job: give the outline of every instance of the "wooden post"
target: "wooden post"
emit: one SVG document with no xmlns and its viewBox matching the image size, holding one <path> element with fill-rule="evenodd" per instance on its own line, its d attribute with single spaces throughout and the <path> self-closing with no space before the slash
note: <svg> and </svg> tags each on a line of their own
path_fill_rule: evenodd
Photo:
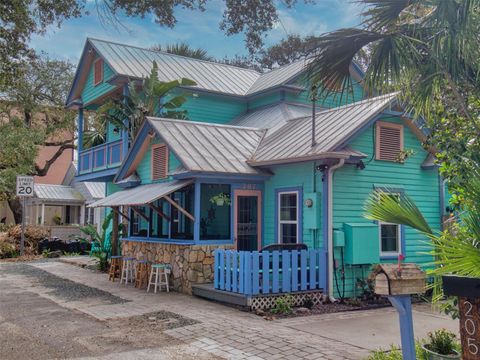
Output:
<svg viewBox="0 0 480 360">
<path fill-rule="evenodd" d="M 118 231 L 119 225 L 119 211 L 118 207 L 113 207 L 112 209 L 114 213 L 112 220 L 112 234 L 111 238 L 112 256 L 116 256 L 119 255 L 118 252 L 118 240 L 119 235 Z"/>
</svg>

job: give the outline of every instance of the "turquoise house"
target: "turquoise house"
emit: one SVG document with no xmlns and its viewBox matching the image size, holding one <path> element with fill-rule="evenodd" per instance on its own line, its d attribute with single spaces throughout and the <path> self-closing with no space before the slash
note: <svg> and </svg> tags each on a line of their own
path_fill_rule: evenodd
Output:
<svg viewBox="0 0 480 360">
<path fill-rule="evenodd" d="M 444 212 L 443 185 L 431 156 L 421 145 L 425 132 L 420 123 L 405 116 L 396 100 L 397 93 L 371 97 L 362 87 L 362 73 L 356 64 L 350 65 L 354 92 L 316 100 L 314 109 L 309 93 L 310 85 L 305 80 L 306 66 L 305 59 L 265 73 L 94 39 L 87 39 L 67 103 L 67 107 L 78 110 L 78 181 L 102 181 L 106 183 L 106 197 L 93 205 L 114 209 L 129 229 L 122 239 L 122 254 L 172 265 L 173 288 L 190 294 L 197 284 L 214 282 L 215 290 L 253 296 L 271 294 L 312 292 L 337 297 L 358 296 L 363 291 L 358 284 L 368 276 L 372 264 L 397 261 L 399 255 L 405 256 L 405 261 L 426 265 L 431 259 L 424 253 L 429 248 L 421 234 L 398 225 L 373 222 L 363 218 L 363 205 L 369 194 L 376 189 L 392 192 L 396 197 L 406 193 L 413 198 L 434 228 L 439 230 Z M 109 124 L 105 143 L 92 148 L 83 149 L 84 114 L 95 110 L 107 100 L 125 93 L 129 82 L 139 82 L 150 73 L 153 61 L 157 61 L 159 80 L 168 81 L 184 77 L 194 80 L 198 85 L 184 89 L 192 94 L 183 106 L 188 112 L 188 120 L 175 120 L 158 117 L 148 117 L 134 142 L 129 144 L 126 132 Z"/>
</svg>

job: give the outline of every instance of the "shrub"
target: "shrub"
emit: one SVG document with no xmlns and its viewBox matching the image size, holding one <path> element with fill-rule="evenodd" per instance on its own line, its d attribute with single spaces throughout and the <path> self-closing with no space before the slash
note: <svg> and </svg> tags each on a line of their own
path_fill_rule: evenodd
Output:
<svg viewBox="0 0 480 360">
<path fill-rule="evenodd" d="M 14 224 L 2 224 L 4 223 L 0 224 L 0 233 L 8 232 L 10 229 L 11 228 L 15 226 Z"/>
<path fill-rule="evenodd" d="M 293 296 L 288 295 L 280 297 L 276 300 L 275 305 L 272 309 L 271 312 L 275 314 L 288 314 L 292 313 L 293 300 Z"/>
<path fill-rule="evenodd" d="M 0 241 L 0 259 L 10 258 L 17 257 L 19 254 L 15 246 L 12 244 L 5 241 Z"/>
<path fill-rule="evenodd" d="M 433 332 L 428 333 L 428 337 L 424 346 L 429 350 L 438 354 L 443 355 L 450 355 L 454 354 L 457 347 L 456 335 L 453 333 L 445 329 L 441 329 Z"/>
<path fill-rule="evenodd" d="M 25 227 L 25 254 L 38 254 L 38 242 L 44 239 L 49 237 L 49 233 L 47 229 L 40 226 L 36 226 L 30 225 Z M 21 225 L 15 225 L 8 230 L 4 237 L 4 241 L 14 246 L 18 252 L 20 248 L 21 232 Z"/>
</svg>

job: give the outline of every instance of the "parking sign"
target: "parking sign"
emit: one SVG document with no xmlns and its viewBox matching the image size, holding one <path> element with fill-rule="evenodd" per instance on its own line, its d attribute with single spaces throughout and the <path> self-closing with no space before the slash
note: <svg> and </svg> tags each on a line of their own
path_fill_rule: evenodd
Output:
<svg viewBox="0 0 480 360">
<path fill-rule="evenodd" d="M 33 197 L 34 195 L 34 177 L 32 176 L 17 176 L 16 189 L 16 194 L 17 196 L 26 197 Z"/>
</svg>

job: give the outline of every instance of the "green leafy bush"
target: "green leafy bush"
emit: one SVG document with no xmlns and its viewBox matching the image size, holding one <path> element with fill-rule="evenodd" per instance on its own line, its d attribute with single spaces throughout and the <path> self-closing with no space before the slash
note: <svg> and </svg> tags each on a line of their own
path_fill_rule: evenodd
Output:
<svg viewBox="0 0 480 360">
<path fill-rule="evenodd" d="M 11 258 L 19 256 L 19 252 L 17 251 L 15 246 L 12 244 L 4 241 L 0 241 L 0 259 Z"/>
<path fill-rule="evenodd" d="M 424 346 L 429 350 L 438 354 L 443 355 L 451 355 L 456 353 L 457 343 L 455 334 L 445 329 L 441 329 L 433 332 L 428 333 L 428 337 Z"/>
<path fill-rule="evenodd" d="M 288 314 L 292 313 L 293 299 L 293 297 L 289 295 L 285 295 L 277 299 L 274 306 L 271 311 L 274 314 Z"/>
</svg>

